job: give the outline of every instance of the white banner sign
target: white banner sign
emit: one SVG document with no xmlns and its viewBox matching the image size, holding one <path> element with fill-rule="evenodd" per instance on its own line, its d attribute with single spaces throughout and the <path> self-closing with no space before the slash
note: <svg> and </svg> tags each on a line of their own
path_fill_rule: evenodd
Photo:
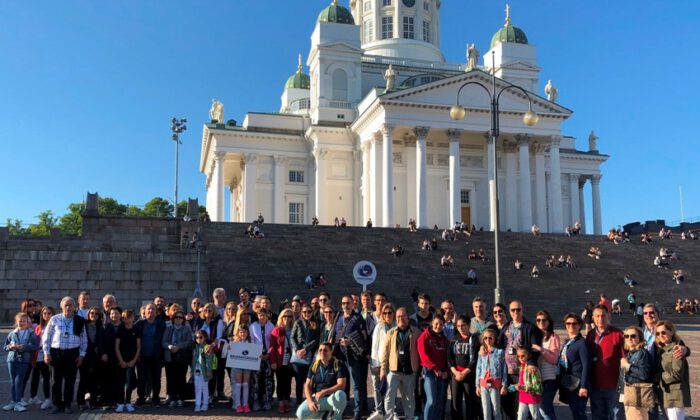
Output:
<svg viewBox="0 0 700 420">
<path fill-rule="evenodd" d="M 256 344 L 244 342 L 231 342 L 225 345 L 227 353 L 226 356 L 226 367 L 237 369 L 244 369 L 256 371 L 260 370 L 260 357 L 262 353 L 262 344 Z"/>
</svg>

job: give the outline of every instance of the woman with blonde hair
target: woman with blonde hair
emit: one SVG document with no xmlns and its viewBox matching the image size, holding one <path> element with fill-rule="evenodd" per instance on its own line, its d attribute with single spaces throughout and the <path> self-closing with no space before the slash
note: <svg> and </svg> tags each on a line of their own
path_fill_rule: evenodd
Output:
<svg viewBox="0 0 700 420">
<path fill-rule="evenodd" d="M 672 356 L 674 351 L 681 341 L 676 332 L 674 325 L 668 321 L 659 321 L 655 327 L 655 335 L 658 348 L 657 360 L 658 364 L 657 368 L 661 373 L 660 387 L 662 395 L 662 401 L 659 402 L 665 409 L 668 420 L 683 420 L 685 413 L 685 407 L 691 407 L 691 399 L 689 373 L 689 368 L 687 358 L 678 359 Z"/>
<path fill-rule="evenodd" d="M 277 382 L 278 413 L 284 413 L 290 411 L 290 406 L 291 384 L 293 373 L 291 362 L 292 348 L 291 341 L 293 321 L 294 315 L 292 309 L 283 309 L 278 318 L 277 325 L 272 331 L 270 342 L 270 366 L 275 374 Z"/>
<path fill-rule="evenodd" d="M 621 368 L 623 369 L 624 385 L 624 399 L 625 415 L 628 420 L 648 420 L 648 409 L 654 405 L 653 394 L 653 364 L 652 357 L 646 349 L 646 343 L 641 329 L 636 326 L 629 326 L 623 332 L 625 356 L 621 360 Z M 636 387 L 641 389 L 641 394 L 645 394 L 649 397 L 646 401 L 642 401 L 642 398 L 635 398 L 638 395 Z"/>
<path fill-rule="evenodd" d="M 301 318 L 294 323 L 291 336 L 291 341 L 293 356 L 291 361 L 295 376 L 296 401 L 299 406 L 304 400 L 303 388 L 306 381 L 309 368 L 312 363 L 317 350 L 321 342 L 321 329 L 323 328 L 313 316 L 313 307 L 306 303 L 301 306 Z M 325 318 L 332 320 L 332 309 L 329 304 L 322 309 Z"/>
<path fill-rule="evenodd" d="M 243 310 L 238 310 L 235 316 L 235 322 L 233 332 L 233 336 L 236 337 L 238 336 L 238 330 L 242 324 L 249 328 L 251 320 L 250 312 Z"/>
</svg>

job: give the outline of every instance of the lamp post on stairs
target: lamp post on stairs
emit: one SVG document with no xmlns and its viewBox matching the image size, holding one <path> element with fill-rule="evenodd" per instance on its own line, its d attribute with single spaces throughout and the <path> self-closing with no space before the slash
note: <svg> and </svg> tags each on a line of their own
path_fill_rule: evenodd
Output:
<svg viewBox="0 0 700 420">
<path fill-rule="evenodd" d="M 492 163 L 493 169 L 492 180 L 490 180 L 490 206 L 492 213 L 494 240 L 494 251 L 496 286 L 494 293 L 495 303 L 503 303 L 503 292 L 500 275 L 499 230 L 498 176 L 497 157 L 497 150 L 496 146 L 499 133 L 499 102 L 501 94 L 506 90 L 513 89 L 521 91 L 528 98 L 528 111 L 524 113 L 522 120 L 526 126 L 535 126 L 540 119 L 532 109 L 532 100 L 526 90 L 503 80 L 499 81 L 505 86 L 497 88 L 495 72 L 495 52 L 492 52 L 491 82 L 491 90 L 485 85 L 476 81 L 469 81 L 460 86 L 456 96 L 456 103 L 450 108 L 450 117 L 456 121 L 463 120 L 466 115 L 466 109 L 459 104 L 459 96 L 463 88 L 469 85 L 476 85 L 484 89 L 490 100 L 491 127 L 490 134 L 490 140 L 493 146 Z M 469 71 L 480 71 L 473 69 Z"/>
</svg>

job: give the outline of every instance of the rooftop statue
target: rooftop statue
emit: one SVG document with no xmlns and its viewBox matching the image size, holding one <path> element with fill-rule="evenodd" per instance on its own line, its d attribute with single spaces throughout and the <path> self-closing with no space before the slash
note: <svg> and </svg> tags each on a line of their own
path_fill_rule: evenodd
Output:
<svg viewBox="0 0 700 420">
<path fill-rule="evenodd" d="M 545 87 L 544 91 L 547 96 L 547 99 L 552 102 L 556 102 L 556 101 L 558 97 L 558 91 L 553 85 L 551 80 L 548 80 L 548 81 Z"/>
<path fill-rule="evenodd" d="M 219 123 L 224 123 L 224 106 L 222 102 L 213 98 L 211 108 L 209 112 L 210 118 L 212 122 Z"/>
</svg>

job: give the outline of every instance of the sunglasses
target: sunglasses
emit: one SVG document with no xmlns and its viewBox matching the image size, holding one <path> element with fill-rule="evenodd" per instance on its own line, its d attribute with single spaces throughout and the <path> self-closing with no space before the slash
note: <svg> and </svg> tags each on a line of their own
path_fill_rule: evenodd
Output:
<svg viewBox="0 0 700 420">
<path fill-rule="evenodd" d="M 350 305 L 353 303 L 351 302 L 342 302 L 341 305 Z"/>
<path fill-rule="evenodd" d="M 522 308 L 510 308 L 510 312 L 521 312 L 522 310 Z"/>
<path fill-rule="evenodd" d="M 184 319 L 184 317 L 182 316 L 177 316 L 173 317 L 173 319 Z"/>
<path fill-rule="evenodd" d="M 568 326 L 572 326 L 579 325 L 579 323 L 577 322 L 565 322 L 565 325 Z"/>
<path fill-rule="evenodd" d="M 500 310 L 496 311 L 493 311 L 493 315 L 500 315 L 504 314 L 504 311 Z"/>
<path fill-rule="evenodd" d="M 326 302 L 329 300 L 325 298 L 322 298 L 317 300 L 320 302 Z"/>
<path fill-rule="evenodd" d="M 330 350 L 326 348 L 321 348 L 323 349 L 319 349 L 319 353 L 325 353 L 330 352 Z"/>
<path fill-rule="evenodd" d="M 646 311 L 642 313 L 644 314 L 642 315 L 648 316 L 655 315 L 657 314 L 653 311 Z"/>
<path fill-rule="evenodd" d="M 536 319 L 537 324 L 538 323 L 541 323 L 548 322 L 548 320 L 544 318 L 540 318 Z"/>
<path fill-rule="evenodd" d="M 385 311 L 381 313 L 384 315 L 389 315 L 394 313 L 394 311 Z"/>
<path fill-rule="evenodd" d="M 623 335 L 624 339 L 637 339 L 639 338 L 637 334 L 625 334 Z"/>
<path fill-rule="evenodd" d="M 289 315 L 285 315 L 281 317 L 284 319 L 287 318 L 291 318 L 293 317 Z"/>
<path fill-rule="evenodd" d="M 658 331 L 654 334 L 657 336 L 667 336 L 668 334 L 669 333 L 665 330 L 660 330 L 662 331 Z"/>
<path fill-rule="evenodd" d="M 196 336 L 196 340 L 200 340 L 200 339 L 202 340 L 206 338 L 203 336 Z"/>
<path fill-rule="evenodd" d="M 302 313 L 304 313 L 309 314 L 313 312 L 309 310 L 308 310 L 303 310 Z"/>
<path fill-rule="evenodd" d="M 486 340 L 492 340 L 495 338 L 491 336 L 484 336 L 483 339 Z"/>
</svg>

